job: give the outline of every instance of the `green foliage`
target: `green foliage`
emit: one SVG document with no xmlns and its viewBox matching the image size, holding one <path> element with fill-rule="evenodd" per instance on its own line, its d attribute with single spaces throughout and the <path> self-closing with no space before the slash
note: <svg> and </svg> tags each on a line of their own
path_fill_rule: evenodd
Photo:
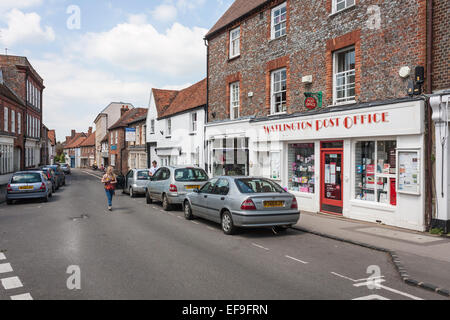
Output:
<svg viewBox="0 0 450 320">
<path fill-rule="evenodd" d="M 444 231 L 442 228 L 434 228 L 432 229 L 431 229 L 430 233 L 434 235 L 443 235 Z"/>
</svg>

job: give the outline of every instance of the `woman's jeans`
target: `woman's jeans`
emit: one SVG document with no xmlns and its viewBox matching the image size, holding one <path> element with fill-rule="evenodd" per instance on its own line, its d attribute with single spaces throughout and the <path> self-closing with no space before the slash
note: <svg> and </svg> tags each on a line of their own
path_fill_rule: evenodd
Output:
<svg viewBox="0 0 450 320">
<path fill-rule="evenodd" d="M 105 189 L 106 194 L 108 201 L 108 206 L 112 206 L 112 199 L 115 193 L 115 191 L 113 190 L 109 190 Z"/>
</svg>

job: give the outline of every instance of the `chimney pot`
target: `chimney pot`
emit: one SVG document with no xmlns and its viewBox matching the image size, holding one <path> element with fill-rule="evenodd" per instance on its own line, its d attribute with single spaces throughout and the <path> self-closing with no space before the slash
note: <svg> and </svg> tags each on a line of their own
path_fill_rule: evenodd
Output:
<svg viewBox="0 0 450 320">
<path fill-rule="evenodd" d="M 76 132 L 75 130 L 71 130 L 71 137 L 73 138 L 75 136 Z"/>
</svg>

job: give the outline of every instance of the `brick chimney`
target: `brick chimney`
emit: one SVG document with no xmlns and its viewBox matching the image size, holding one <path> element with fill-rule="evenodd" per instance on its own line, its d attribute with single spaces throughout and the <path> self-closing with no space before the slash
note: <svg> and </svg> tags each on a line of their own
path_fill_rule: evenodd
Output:
<svg viewBox="0 0 450 320">
<path fill-rule="evenodd" d="M 75 136 L 76 132 L 75 130 L 71 130 L 71 137 L 73 138 Z"/>
<path fill-rule="evenodd" d="M 128 110 L 129 112 L 129 110 L 128 106 L 122 105 L 121 112 L 121 116 L 123 116 Z"/>
<path fill-rule="evenodd" d="M 89 127 L 88 134 L 88 136 L 92 134 L 92 132 L 93 128 L 91 127 Z"/>
</svg>

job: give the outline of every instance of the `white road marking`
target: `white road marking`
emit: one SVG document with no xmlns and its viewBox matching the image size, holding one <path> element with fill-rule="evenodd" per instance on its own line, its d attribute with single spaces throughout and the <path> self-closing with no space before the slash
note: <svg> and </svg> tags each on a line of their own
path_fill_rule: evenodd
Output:
<svg viewBox="0 0 450 320">
<path fill-rule="evenodd" d="M 100 180 L 102 180 L 102 178 L 94 174 L 84 171 L 81 171 L 84 173 L 90 175 L 99 179 Z"/>
<path fill-rule="evenodd" d="M 28 293 L 24 293 L 26 294 L 22 294 L 9 297 L 12 299 L 10 300 L 33 300 L 32 296 Z"/>
<path fill-rule="evenodd" d="M 5 290 L 14 289 L 18 288 L 23 287 L 23 286 L 19 278 L 17 277 L 12 277 L 8 278 L 0 279 L 0 281 L 2 284 Z"/>
<path fill-rule="evenodd" d="M 253 243 L 252 244 L 254 246 L 268 251 L 271 250 L 267 248 L 257 244 Z"/>
<path fill-rule="evenodd" d="M 354 299 L 352 300 L 390 300 L 390 299 L 377 295 L 370 295 L 368 296 L 362 297 Z"/>
<path fill-rule="evenodd" d="M 384 280 L 379 280 L 377 281 L 369 281 L 364 283 L 354 284 L 355 287 L 368 286 L 374 286 L 374 285 L 380 288 L 406 297 L 410 298 L 414 300 L 425 300 L 423 299 L 410 294 L 394 289 L 380 284 L 380 283 L 386 281 Z"/>
<path fill-rule="evenodd" d="M 182 219 L 184 219 L 180 216 L 177 216 L 177 218 Z"/>
<path fill-rule="evenodd" d="M 199 225 L 199 223 L 194 221 L 190 221 L 194 224 Z"/>
<path fill-rule="evenodd" d="M 0 264 L 0 274 L 5 273 L 12 272 L 13 270 L 10 264 L 11 263 L 3 263 L 5 264 Z"/>
<path fill-rule="evenodd" d="M 308 264 L 308 262 L 303 261 L 293 257 L 286 255 L 285 257 L 290 259 L 304 264 Z"/>
<path fill-rule="evenodd" d="M 0 252 L 0 260 L 5 260 L 6 258 L 7 257 L 3 254 L 5 253 Z"/>
<path fill-rule="evenodd" d="M 214 231 L 217 230 L 211 227 L 206 227 L 210 230 Z"/>
<path fill-rule="evenodd" d="M 335 275 L 342 278 L 349 280 L 353 282 L 357 282 L 358 281 L 351 278 L 344 276 L 334 272 L 331 272 L 331 274 Z"/>
</svg>

